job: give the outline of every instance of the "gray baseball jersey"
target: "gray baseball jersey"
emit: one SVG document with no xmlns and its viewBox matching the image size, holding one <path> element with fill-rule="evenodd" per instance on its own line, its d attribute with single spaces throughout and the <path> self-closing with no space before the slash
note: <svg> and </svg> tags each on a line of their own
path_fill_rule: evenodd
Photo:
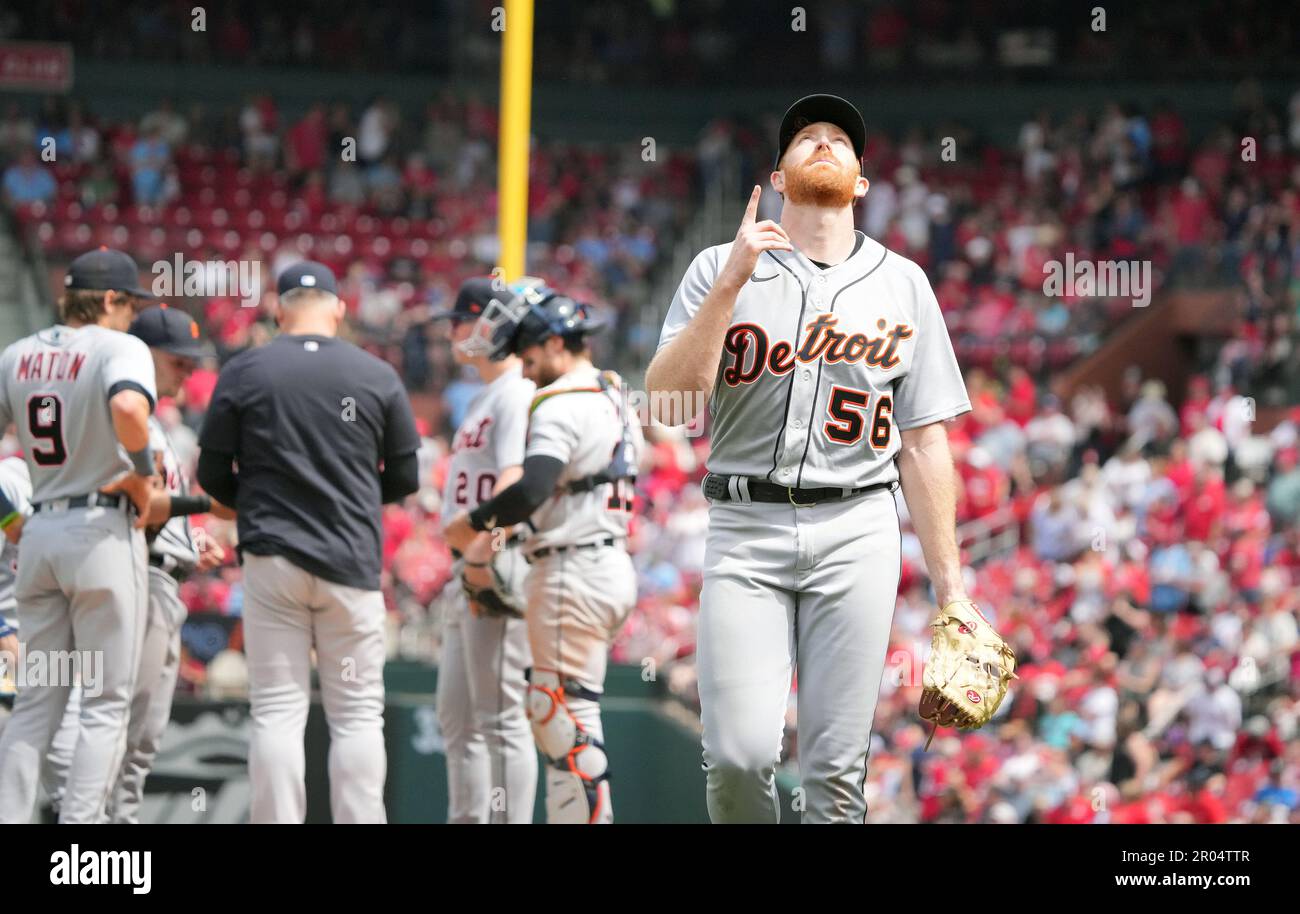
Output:
<svg viewBox="0 0 1300 914">
<path fill-rule="evenodd" d="M 25 515 L 30 512 L 31 484 L 26 462 L 22 457 L 12 456 L 0 460 L 0 489 L 19 513 Z M 3 537 L 0 542 L 0 621 L 12 628 L 17 628 L 16 603 L 14 592 L 18 559 L 18 545 Z"/>
<path fill-rule="evenodd" d="M 557 492 L 532 515 L 529 522 L 535 531 L 525 547 L 529 552 L 542 547 L 588 543 L 608 537 L 626 538 L 632 510 L 632 489 L 630 481 L 598 486 L 590 491 L 576 494 L 563 490 L 566 484 L 606 470 L 620 446 L 631 446 L 624 459 L 634 468 L 645 444 L 633 411 L 627 408 L 619 385 L 602 390 L 599 384 L 600 370 L 588 365 L 570 372 L 536 393 L 529 422 L 526 455 L 555 457 L 565 463 Z"/>
<path fill-rule="evenodd" d="M 150 554 L 164 559 L 163 569 L 167 571 L 188 571 L 198 562 L 198 554 L 192 539 L 188 516 L 177 516 L 169 519 L 150 539 Z M 151 415 L 149 422 L 150 426 L 150 446 L 157 459 L 161 460 L 161 475 L 167 491 L 175 495 L 186 495 L 189 490 L 188 482 L 169 437 L 156 417 Z"/>
<path fill-rule="evenodd" d="M 921 267 L 865 237 L 852 257 L 823 270 L 800 252 L 767 251 L 759 258 L 755 271 L 737 296 L 710 404 L 713 427 L 708 469 L 715 473 L 758 477 L 780 485 L 807 488 L 826 486 L 852 488 L 897 480 L 894 458 L 901 447 L 898 432 L 953 417 L 971 408 L 938 302 Z M 730 253 L 730 243 L 705 249 L 693 260 L 675 295 L 663 327 L 659 349 L 670 343 L 695 315 Z"/>
<path fill-rule="evenodd" d="M 535 390 L 534 383 L 524 378 L 517 367 L 488 383 L 473 399 L 455 436 L 443 496 L 443 521 L 448 523 L 458 511 L 472 509 L 491 497 L 501 468 L 522 465 L 529 406 Z"/>
<path fill-rule="evenodd" d="M 154 402 L 156 398 L 153 362 L 147 346 L 135 337 L 95 325 L 73 328 L 58 324 L 13 343 L 0 356 L 0 428 L 13 421 L 31 473 L 34 502 L 90 494 L 132 469 L 114 431 L 108 400 L 122 389 L 137 389 Z"/>
</svg>

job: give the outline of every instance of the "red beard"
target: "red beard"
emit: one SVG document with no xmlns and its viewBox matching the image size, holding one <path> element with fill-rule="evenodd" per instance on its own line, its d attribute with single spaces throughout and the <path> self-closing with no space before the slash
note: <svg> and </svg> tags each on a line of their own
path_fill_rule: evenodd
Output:
<svg viewBox="0 0 1300 914">
<path fill-rule="evenodd" d="M 852 205 L 855 199 L 854 193 L 857 174 L 846 170 L 833 160 L 827 166 L 810 161 L 816 157 L 815 153 L 802 163 L 785 168 L 786 197 L 791 203 L 826 208 L 840 208 Z"/>
</svg>

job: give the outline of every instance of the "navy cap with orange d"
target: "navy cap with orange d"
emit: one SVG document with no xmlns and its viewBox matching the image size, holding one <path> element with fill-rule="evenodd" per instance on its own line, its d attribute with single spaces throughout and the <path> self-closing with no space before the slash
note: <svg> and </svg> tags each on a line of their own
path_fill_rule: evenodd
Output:
<svg viewBox="0 0 1300 914">
<path fill-rule="evenodd" d="M 494 276 L 482 276 L 468 279 L 461 285 L 454 303 L 451 307 L 435 310 L 430 317 L 434 320 L 450 319 L 454 322 L 474 320 L 481 316 L 493 299 L 507 300 L 512 296 L 508 289 Z"/>
<path fill-rule="evenodd" d="M 151 347 L 179 356 L 199 361 L 208 353 L 198 324 L 191 316 L 181 309 L 169 307 L 165 304 L 148 307 L 137 314 L 128 331 Z"/>
</svg>

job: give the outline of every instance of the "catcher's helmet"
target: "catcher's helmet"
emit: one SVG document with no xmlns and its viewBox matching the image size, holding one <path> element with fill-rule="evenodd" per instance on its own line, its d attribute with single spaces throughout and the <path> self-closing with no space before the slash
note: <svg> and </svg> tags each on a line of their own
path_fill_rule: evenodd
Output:
<svg viewBox="0 0 1300 914">
<path fill-rule="evenodd" d="M 492 345 L 491 359 L 498 361 L 555 336 L 569 338 L 585 336 L 602 328 L 605 320 L 591 314 L 588 307 L 537 281 L 526 279 L 512 286 L 513 295 L 505 303 L 500 299 L 493 300 L 479 322 L 486 325 L 485 336 L 489 331 Z"/>
</svg>

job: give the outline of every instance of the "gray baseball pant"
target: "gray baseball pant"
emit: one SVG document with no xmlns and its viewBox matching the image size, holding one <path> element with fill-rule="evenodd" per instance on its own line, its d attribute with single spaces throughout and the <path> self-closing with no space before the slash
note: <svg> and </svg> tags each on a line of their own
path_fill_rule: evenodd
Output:
<svg viewBox="0 0 1300 914">
<path fill-rule="evenodd" d="M 900 572 L 900 532 L 896 505 L 890 489 L 878 489 L 857 497 L 802 507 L 785 504 L 718 502 L 711 504 L 698 634 L 698 668 L 709 815 L 714 823 L 776 823 L 780 816 L 775 782 L 793 673 L 797 670 L 798 761 L 803 787 L 795 802 L 803 822 L 863 823 L 866 810 L 864 786 L 871 729 L 886 658 Z"/>
<path fill-rule="evenodd" d="M 474 616 L 459 593 L 448 602 L 448 613 L 444 623 L 436 706 L 446 749 L 449 797 L 448 821 L 453 824 L 532 823 L 538 773 L 538 759 L 525 706 L 528 684 L 524 674 L 530 663 L 526 623 L 521 619 Z M 460 589 L 458 580 L 448 585 Z"/>
<path fill-rule="evenodd" d="M 161 569 L 149 567 L 149 614 L 128 726 L 126 755 L 109 809 L 110 822 L 126 824 L 138 824 L 145 782 L 152 767 L 169 719 L 179 671 L 181 626 L 187 613 L 179 592 L 179 581 Z"/>
<path fill-rule="evenodd" d="M 636 603 L 637 570 L 622 545 L 556 552 L 533 563 L 526 582 L 528 635 L 533 659 L 532 690 L 561 686 L 567 691 L 569 681 L 597 697 L 603 692 L 610 645 Z M 564 769 L 564 754 L 572 748 L 572 739 L 554 729 L 561 723 L 561 712 L 545 714 L 546 720 L 539 720 L 534 709 L 532 725 L 538 747 L 551 763 L 546 766 L 547 824 L 613 823 L 610 780 L 599 784 L 600 804 L 593 820 L 581 780 Z M 604 744 L 603 725 L 598 701 L 570 694 L 564 701 L 566 712 L 592 739 Z"/>
<path fill-rule="evenodd" d="M 311 574 L 282 557 L 244 554 L 244 632 L 249 666 L 252 731 L 250 746 L 251 818 L 254 823 L 303 823 L 306 814 L 304 737 L 311 696 L 311 650 L 315 648 L 321 694 L 331 739 L 328 766 L 334 823 L 385 823 L 386 752 L 383 731 L 386 610 L 381 592 L 339 585 Z"/>
<path fill-rule="evenodd" d="M 70 651 L 91 652 L 91 667 L 82 669 L 83 693 L 76 744 L 72 754 L 59 821 L 86 825 L 101 821 L 125 751 L 128 709 L 132 697 L 147 605 L 146 547 L 143 531 L 132 528 L 132 515 L 120 508 L 96 507 L 37 512 L 26 522 L 16 585 L 20 629 L 28 657 L 41 656 L 51 662 Z M 58 680 L 19 689 L 13 714 L 0 737 L 0 823 L 31 821 L 42 764 L 66 711 L 71 684 L 61 675 Z"/>
</svg>

